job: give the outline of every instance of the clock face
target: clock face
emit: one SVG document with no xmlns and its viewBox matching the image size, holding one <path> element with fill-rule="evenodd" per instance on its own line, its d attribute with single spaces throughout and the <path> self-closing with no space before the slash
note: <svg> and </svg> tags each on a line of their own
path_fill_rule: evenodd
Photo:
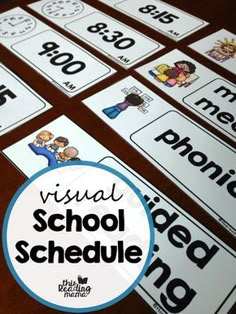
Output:
<svg viewBox="0 0 236 314">
<path fill-rule="evenodd" d="M 50 17 L 57 18 L 66 18 L 75 16 L 81 13 L 84 9 L 83 5 L 80 1 L 74 0 L 55 0 L 49 2 L 43 6 L 42 10 L 44 14 Z"/>
<path fill-rule="evenodd" d="M 24 15 L 13 15 L 11 16 L 7 16 L 0 19 L 0 37 L 10 38 L 11 37 L 16 37 L 24 35 L 32 31 L 36 26 L 36 21 L 32 17 Z"/>
</svg>

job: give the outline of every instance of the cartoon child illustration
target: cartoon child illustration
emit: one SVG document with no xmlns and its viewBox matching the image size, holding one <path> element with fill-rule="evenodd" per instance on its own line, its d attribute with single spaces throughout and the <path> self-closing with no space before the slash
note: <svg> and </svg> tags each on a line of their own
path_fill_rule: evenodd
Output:
<svg viewBox="0 0 236 314">
<path fill-rule="evenodd" d="M 78 156 L 77 158 L 79 152 L 78 151 L 75 147 L 68 147 L 66 148 L 61 152 L 56 155 L 56 157 L 58 161 L 63 162 L 71 160 L 79 160 Z"/>
<path fill-rule="evenodd" d="M 38 147 L 44 147 L 48 141 L 52 139 L 55 136 L 52 133 L 46 130 L 41 131 L 38 135 L 37 133 L 36 138 L 33 142 L 34 145 Z"/>
<path fill-rule="evenodd" d="M 66 148 L 64 147 L 68 146 L 69 142 L 67 138 L 60 136 L 56 138 L 53 141 L 53 143 L 47 145 L 47 149 L 52 152 L 55 153 L 57 153 L 60 147 L 61 148 Z"/>
<path fill-rule="evenodd" d="M 69 140 L 67 138 L 60 136 L 54 139 L 52 143 L 46 145 L 47 142 L 55 136 L 50 132 L 45 130 L 37 134 L 36 138 L 33 142 L 28 144 L 29 147 L 36 155 L 45 157 L 46 158 L 48 162 L 48 166 L 56 165 L 57 163 L 72 160 L 70 161 L 79 160 L 81 159 L 78 157 L 78 150 L 74 147 L 65 147 L 69 144 Z M 64 148 L 64 150 L 59 152 L 59 150 Z"/>
<path fill-rule="evenodd" d="M 206 52 L 207 55 L 220 62 L 224 62 L 229 59 L 234 57 L 236 53 L 236 44 L 235 39 L 231 39 L 231 41 L 226 38 L 224 38 L 224 41 L 218 40 L 216 42 L 214 48 Z"/>
<path fill-rule="evenodd" d="M 176 85 L 180 87 L 183 86 L 187 87 L 188 86 L 194 82 L 198 77 L 194 75 L 196 68 L 196 66 L 192 63 L 188 61 L 184 60 L 176 62 L 175 62 L 173 67 L 170 66 L 166 64 L 162 64 L 157 66 L 153 69 L 149 71 L 149 74 L 153 76 L 157 81 L 163 83 L 165 86 L 172 87 Z"/>
<path fill-rule="evenodd" d="M 128 108 L 128 107 L 133 106 L 141 106 L 144 102 L 144 100 L 138 95 L 134 93 L 131 93 L 126 96 L 124 101 L 113 106 L 106 108 L 102 110 L 104 114 L 108 116 L 111 119 L 115 119 L 120 113 Z"/>
</svg>

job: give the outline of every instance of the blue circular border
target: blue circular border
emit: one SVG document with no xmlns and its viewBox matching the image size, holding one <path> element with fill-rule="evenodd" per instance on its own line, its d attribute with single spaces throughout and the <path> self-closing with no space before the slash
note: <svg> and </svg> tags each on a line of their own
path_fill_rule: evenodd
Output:
<svg viewBox="0 0 236 314">
<path fill-rule="evenodd" d="M 118 171 L 108 166 L 94 162 L 88 161 L 73 161 L 66 164 L 63 163 L 49 167 L 39 171 L 26 181 L 17 191 L 11 201 L 8 207 L 4 218 L 2 234 L 2 238 L 3 250 L 6 262 L 10 271 L 14 278 L 24 291 L 37 301 L 49 307 L 60 311 L 76 313 L 86 313 L 103 309 L 113 305 L 124 298 L 130 293 L 131 293 L 141 280 L 145 273 L 151 261 L 154 244 L 154 227 L 152 218 L 147 204 L 140 190 L 126 177 Z M 20 278 L 15 270 L 13 266 L 8 252 L 7 239 L 7 230 L 9 218 L 13 207 L 18 198 L 25 189 L 36 179 L 45 173 L 49 172 L 56 168 L 71 166 L 75 165 L 83 166 L 84 165 L 102 169 L 114 174 L 124 181 L 136 194 L 139 198 L 143 205 L 146 212 L 149 224 L 150 234 L 150 242 L 148 254 L 145 263 L 141 272 L 132 285 L 121 294 L 117 297 L 110 301 L 97 306 L 88 307 L 84 308 L 72 308 L 60 306 L 56 304 L 47 301 L 40 297 L 28 288 Z"/>
</svg>

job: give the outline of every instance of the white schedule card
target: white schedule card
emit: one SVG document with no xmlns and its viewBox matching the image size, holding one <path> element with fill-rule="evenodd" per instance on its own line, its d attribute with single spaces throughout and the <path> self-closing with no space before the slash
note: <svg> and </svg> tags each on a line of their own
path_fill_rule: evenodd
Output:
<svg viewBox="0 0 236 314">
<path fill-rule="evenodd" d="M 90 87 L 113 74 L 116 71 L 82 48 L 31 15 L 19 7 L 0 14 L 0 38 L 3 45 L 25 62 L 68 96 L 71 97 Z"/>
<path fill-rule="evenodd" d="M 116 158 L 106 157 L 100 162 L 119 171 L 132 181 L 138 188 L 144 196 L 150 209 L 154 223 L 155 235 L 155 242 L 152 260 L 144 277 L 136 288 L 136 290 L 152 308 L 157 314 L 170 314 L 174 313 L 189 314 L 214 314 L 212 313 L 224 314 L 228 313 L 234 302 L 236 297 L 236 277 L 235 272 L 236 262 L 235 253 L 201 224 L 188 214 L 181 208 L 171 201 L 157 189 L 127 166 Z M 201 257 L 197 254 L 201 251 Z"/>
<path fill-rule="evenodd" d="M 2 64 L 0 62 L 0 76 L 1 80 L 0 85 L 0 136 L 10 131 L 20 125 L 28 121 L 52 107 L 47 101 L 40 96 L 34 91 L 17 76 L 15 74 Z"/>
<path fill-rule="evenodd" d="M 222 67 L 226 69 L 236 75 L 236 35 L 224 29 L 218 31 L 188 46 L 207 58 Z"/>
<path fill-rule="evenodd" d="M 229 231 L 236 235 L 236 163 L 236 157 L 235 150 L 218 139 L 189 119 L 160 97 L 134 78 L 130 76 L 82 101 L 104 121 L 159 169 L 178 186 L 182 189 Z"/>
<path fill-rule="evenodd" d="M 125 14 L 163 34 L 167 36 L 176 41 L 178 41 L 200 29 L 208 25 L 208 22 L 191 15 L 187 13 L 161 1 L 155 0 L 112 0 L 100 0 L 100 1 Z"/>
<path fill-rule="evenodd" d="M 125 68 L 129 68 L 156 52 L 163 48 L 161 44 L 155 41 L 141 33 L 116 20 L 81 1 L 73 0 L 43 0 L 27 5 L 32 9 L 57 25 L 85 42 Z"/>
</svg>

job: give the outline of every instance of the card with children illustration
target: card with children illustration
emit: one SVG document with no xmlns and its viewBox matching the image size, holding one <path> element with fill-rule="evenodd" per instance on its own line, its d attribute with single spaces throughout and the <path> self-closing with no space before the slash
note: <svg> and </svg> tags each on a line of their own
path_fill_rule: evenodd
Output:
<svg viewBox="0 0 236 314">
<path fill-rule="evenodd" d="M 195 123 L 134 78 L 130 76 L 82 101 L 89 108 L 159 169 L 171 180 L 182 189 L 225 227 L 231 232 L 236 235 L 235 191 L 236 183 L 236 159 L 235 150 Z"/>
<path fill-rule="evenodd" d="M 236 35 L 224 29 L 222 29 L 202 39 L 195 42 L 188 46 L 215 63 L 236 75 Z"/>
<path fill-rule="evenodd" d="M 86 132 L 65 116 L 63 115 L 24 138 L 2 151 L 28 178 L 43 168 L 65 162 L 83 160 L 93 161 L 97 162 L 109 154 L 107 150 Z"/>
<path fill-rule="evenodd" d="M 232 273 L 235 266 L 235 253 L 219 239 L 185 211 L 120 160 L 65 116 L 61 116 L 5 150 L 4 153 L 28 176 L 50 164 L 57 162 L 72 162 L 79 159 L 94 161 L 110 167 L 127 177 L 142 193 L 152 215 L 155 232 L 155 243 L 151 263 L 145 275 L 136 288 L 136 290 L 153 309 L 157 313 L 163 312 L 170 313 L 181 308 L 183 313 L 199 313 L 199 311 L 209 314 L 217 311 L 222 314 L 228 311 L 234 302 L 236 290 L 234 288 L 235 279 Z M 181 248 L 170 234 L 178 234 L 181 229 L 181 234 L 188 236 L 189 241 Z M 174 298 L 171 308 L 167 305 L 177 293 L 178 288 L 184 292 L 181 296 Z M 212 302 L 207 302 L 209 298 L 207 291 L 212 290 Z M 225 285 L 214 285 L 225 279 Z M 227 269 L 222 272 L 222 265 L 227 265 Z M 164 269 L 161 275 L 159 268 Z M 201 251 L 201 256 L 196 252 Z M 223 307 L 218 305 L 224 303 Z M 131 93 L 135 93 L 133 88 Z"/>
<path fill-rule="evenodd" d="M 1 79 L 0 90 L 0 136 L 8 132 L 52 107 L 49 103 L 34 91 L 16 75 L 6 67 L 0 63 L 0 75 Z"/>
<path fill-rule="evenodd" d="M 158 88 L 173 98 L 186 108 L 190 110 L 229 138 L 236 141 L 236 86 L 219 75 L 210 70 L 179 50 L 176 49 L 136 69 L 136 71 Z"/>
</svg>

